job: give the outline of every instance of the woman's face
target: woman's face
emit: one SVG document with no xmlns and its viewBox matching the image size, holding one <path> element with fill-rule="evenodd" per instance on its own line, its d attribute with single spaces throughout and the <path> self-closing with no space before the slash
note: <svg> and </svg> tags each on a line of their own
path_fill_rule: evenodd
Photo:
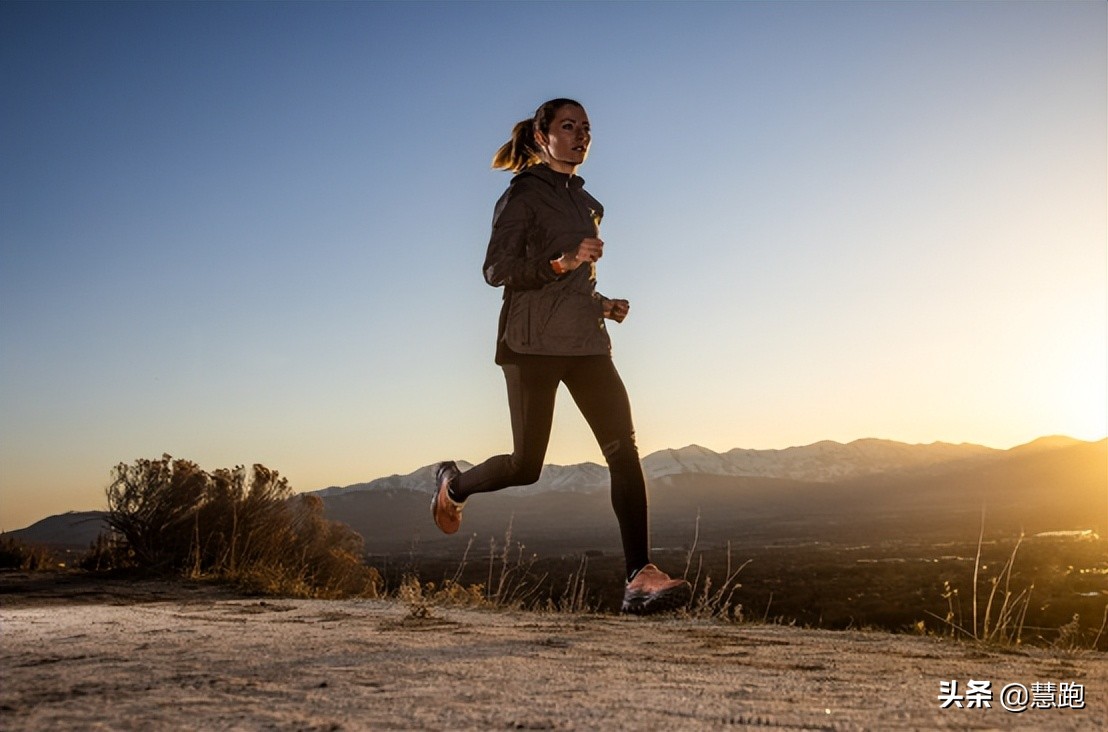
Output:
<svg viewBox="0 0 1108 732">
<path fill-rule="evenodd" d="M 554 170 L 565 173 L 574 173 L 577 167 L 585 161 L 591 142 L 590 125 L 585 109 L 575 105 L 564 105 L 556 111 L 547 134 L 538 131 L 536 138 L 545 153 L 545 162 Z"/>
</svg>

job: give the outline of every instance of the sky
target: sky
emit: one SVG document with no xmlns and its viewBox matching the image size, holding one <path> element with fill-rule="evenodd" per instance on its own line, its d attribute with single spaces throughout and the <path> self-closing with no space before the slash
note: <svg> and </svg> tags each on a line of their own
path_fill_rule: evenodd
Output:
<svg viewBox="0 0 1108 732">
<path fill-rule="evenodd" d="M 767 449 L 873 437 L 915 443 L 968 442 L 1006 449 L 1049 434 L 1096 441 L 1108 433 L 1106 346 L 1108 339 L 1108 5 L 1102 2 L 324 3 L 3 3 L 0 13 L 0 530 L 13 530 L 62 511 L 103 509 L 113 466 L 168 453 L 211 469 L 261 463 L 285 475 L 296 492 L 361 482 L 449 459 L 479 460 L 511 449 L 504 379 L 492 356 L 501 295 L 480 276 L 494 203 L 511 177 L 488 166 L 494 151 L 545 99 L 568 96 L 585 103 L 593 127 L 593 151 L 579 172 L 605 208 L 599 290 L 632 302 L 629 319 L 611 327 L 614 359 L 630 392 L 641 454 L 685 446 Z M 603 462 L 590 432 L 563 389 L 547 462 Z"/>
</svg>

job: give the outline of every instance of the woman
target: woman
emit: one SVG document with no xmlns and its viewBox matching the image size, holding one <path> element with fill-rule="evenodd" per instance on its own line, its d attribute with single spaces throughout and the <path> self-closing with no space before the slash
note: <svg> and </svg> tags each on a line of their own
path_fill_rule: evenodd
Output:
<svg viewBox="0 0 1108 732">
<path fill-rule="evenodd" d="M 496 152 L 492 166 L 517 173 L 497 203 L 483 272 L 488 285 L 505 287 L 495 356 L 506 377 L 514 441 L 513 454 L 494 457 L 462 474 L 453 461 L 439 464 L 436 471 L 436 488 L 430 509 L 436 525 L 448 535 L 458 531 L 464 502 L 472 495 L 538 481 L 549 439 L 558 384 L 564 382 L 602 448 L 611 475 L 611 498 L 620 528 L 628 576 L 622 611 L 642 614 L 671 609 L 686 603 L 692 591 L 687 581 L 672 579 L 650 562 L 646 487 L 638 455 L 627 392 L 612 362 L 605 318 L 621 323 L 630 311 L 627 300 L 603 298 L 595 289 L 596 262 L 602 257 L 604 243 L 597 234 L 604 207 L 585 191 L 576 170 L 585 161 L 591 142 L 589 121 L 583 106 L 570 99 L 553 99 L 540 106 L 533 117 L 515 124 L 511 139 Z"/>
</svg>

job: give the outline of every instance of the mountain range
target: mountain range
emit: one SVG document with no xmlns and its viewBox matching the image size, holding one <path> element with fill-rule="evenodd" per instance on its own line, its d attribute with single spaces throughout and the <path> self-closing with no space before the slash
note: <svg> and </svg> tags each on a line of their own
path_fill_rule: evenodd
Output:
<svg viewBox="0 0 1108 732">
<path fill-rule="evenodd" d="M 1091 443 L 1063 437 L 1047 437 L 1009 450 L 941 443 L 913 445 L 871 438 L 844 444 L 827 441 L 783 450 L 733 450 L 720 454 L 698 446 L 655 452 L 643 458 L 650 496 L 652 542 L 658 546 L 683 546 L 696 534 L 702 542 L 872 541 L 910 536 L 933 541 L 977 538 L 984 511 L 989 532 L 1010 534 L 1086 530 L 1108 536 L 1108 440 Z M 447 538 L 436 531 L 428 515 L 433 466 L 371 482 L 322 490 L 327 516 L 349 524 L 363 535 L 369 552 L 458 552 L 475 534 L 483 541 L 503 538 L 510 525 L 513 539 L 543 551 L 618 550 L 618 528 L 609 502 L 607 469 L 591 462 L 569 466 L 546 465 L 536 485 L 470 497 L 461 533 Z"/>
<path fill-rule="evenodd" d="M 654 452 L 641 459 L 647 479 L 684 474 L 773 478 L 822 483 L 827 483 L 883 473 L 931 467 L 966 460 L 996 457 L 1009 452 L 971 444 L 953 444 L 938 442 L 925 445 L 912 445 L 880 439 L 862 439 L 846 444 L 826 440 L 808 446 L 766 450 L 734 449 L 722 454 L 697 445 Z M 573 465 L 545 465 L 538 482 L 532 485 L 507 489 L 507 493 L 521 495 L 555 491 L 590 492 L 608 488 L 608 469 L 596 463 L 587 462 Z M 344 487 L 334 486 L 313 492 L 323 497 L 368 490 L 410 490 L 427 493 L 433 488 L 434 463 L 404 475 L 394 475 Z M 1080 443 L 1069 438 L 1049 436 L 1017 449 L 1044 449 Z M 473 466 L 468 462 L 457 461 L 463 471 Z"/>
<path fill-rule="evenodd" d="M 780 450 L 735 449 L 721 454 L 696 445 L 650 453 L 642 459 L 650 493 L 653 543 L 660 546 L 686 545 L 695 534 L 704 542 L 851 541 L 910 536 L 937 541 L 944 538 L 977 538 L 983 512 L 990 531 L 1011 533 L 1086 530 L 1108 536 L 1108 439 L 1093 443 L 1062 437 L 1047 437 L 1006 451 L 970 444 L 937 443 L 917 445 L 867 438 L 846 444 L 828 441 Z M 431 552 L 457 553 L 476 534 L 481 540 L 502 539 L 510 528 L 513 539 L 536 549 L 561 552 L 618 549 L 618 529 L 608 500 L 608 469 L 592 462 L 566 466 L 546 465 L 537 484 L 470 498 L 461 533 L 447 538 L 431 524 L 428 505 L 433 485 L 433 464 L 406 474 L 312 492 L 322 498 L 326 515 L 359 531 L 370 553 Z M 102 513 L 88 512 L 51 517 L 8 536 L 44 543 L 86 547 L 103 528 Z"/>
</svg>

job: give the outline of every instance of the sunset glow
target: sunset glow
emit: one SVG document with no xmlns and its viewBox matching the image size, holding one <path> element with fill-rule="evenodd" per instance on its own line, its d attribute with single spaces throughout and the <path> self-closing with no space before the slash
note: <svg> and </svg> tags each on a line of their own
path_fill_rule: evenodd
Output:
<svg viewBox="0 0 1108 732">
<path fill-rule="evenodd" d="M 0 132 L 0 529 L 16 529 L 55 512 L 101 508 L 112 465 L 167 453 L 213 468 L 260 462 L 282 473 L 298 491 L 366 481 L 448 458 L 479 461 L 512 446 L 502 375 L 491 359 L 501 295 L 480 277 L 493 205 L 510 178 L 488 162 L 515 124 L 546 98 L 568 95 L 587 105 L 594 141 L 581 174 L 605 208 L 598 290 L 631 301 L 631 316 L 610 328 L 617 362 L 630 392 L 642 454 L 696 443 L 720 451 L 877 437 L 913 443 L 969 442 L 1005 449 L 1054 433 L 1095 441 L 1108 434 L 1108 143 L 1108 7 L 1103 3 L 246 3 L 0 4 L 0 60 L 8 106 Z M 601 461 L 600 450 L 563 391 L 547 462 Z M 521 55 L 519 29 L 540 26 L 567 46 Z"/>
</svg>

